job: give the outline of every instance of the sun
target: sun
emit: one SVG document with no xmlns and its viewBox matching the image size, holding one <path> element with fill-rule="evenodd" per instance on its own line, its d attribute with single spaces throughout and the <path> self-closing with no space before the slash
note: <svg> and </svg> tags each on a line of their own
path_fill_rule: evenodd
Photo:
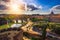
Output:
<svg viewBox="0 0 60 40">
<path fill-rule="evenodd" d="M 20 12 L 18 5 L 16 4 L 11 4 L 9 8 L 9 12 L 12 13 L 18 14 L 19 10 Z"/>
<path fill-rule="evenodd" d="M 19 9 L 18 5 L 16 4 L 12 4 L 10 8 L 11 9 L 13 10 L 11 11 L 18 11 Z"/>
<path fill-rule="evenodd" d="M 9 4 L 9 12 L 8 10 L 9 13 L 20 14 L 25 13 L 23 12 L 24 10 L 24 2 L 21 0 L 11 0 Z"/>
</svg>

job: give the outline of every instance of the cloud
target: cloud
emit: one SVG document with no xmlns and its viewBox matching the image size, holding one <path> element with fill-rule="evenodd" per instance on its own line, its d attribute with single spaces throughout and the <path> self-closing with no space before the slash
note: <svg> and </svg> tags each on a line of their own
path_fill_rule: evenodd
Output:
<svg viewBox="0 0 60 40">
<path fill-rule="evenodd" d="M 49 10 L 52 11 L 55 13 L 60 13 L 60 5 L 55 5 L 57 6 L 54 6 Z"/>
<path fill-rule="evenodd" d="M 30 3 L 32 4 L 28 4 L 27 7 L 29 11 L 39 10 L 42 9 L 42 6 L 37 6 L 36 4 Z"/>
<path fill-rule="evenodd" d="M 22 0 L 29 4 L 31 3 L 35 3 L 37 1 L 33 0 Z"/>
<path fill-rule="evenodd" d="M 50 9 L 53 10 L 60 10 L 60 5 L 55 5 L 57 6 L 54 6 Z"/>
<path fill-rule="evenodd" d="M 24 0 L 24 1 L 27 5 L 28 12 L 29 11 L 31 11 L 40 9 L 40 7 L 38 8 L 36 4 L 36 0 Z"/>
<path fill-rule="evenodd" d="M 1 1 L 7 2 L 11 1 L 9 0 L 3 0 Z"/>
<path fill-rule="evenodd" d="M 43 8 L 40 4 L 39 8 L 42 9 Z"/>
<path fill-rule="evenodd" d="M 4 5 L 0 5 L 0 10 L 4 10 L 8 8 Z"/>
</svg>

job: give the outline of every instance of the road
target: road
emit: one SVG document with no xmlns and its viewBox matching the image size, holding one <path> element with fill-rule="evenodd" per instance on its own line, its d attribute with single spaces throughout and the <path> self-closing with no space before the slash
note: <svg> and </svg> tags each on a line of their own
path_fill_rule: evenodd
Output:
<svg viewBox="0 0 60 40">
<path fill-rule="evenodd" d="M 28 32 L 32 34 L 39 34 L 39 33 L 32 30 L 33 29 L 28 27 L 31 27 L 33 24 L 33 22 L 29 21 L 25 26 L 21 27 L 22 30 L 26 32 Z"/>
<path fill-rule="evenodd" d="M 32 34 L 42 35 L 42 32 L 37 30 L 35 31 L 33 31 L 31 25 L 34 24 L 33 22 L 30 21 L 26 25 L 22 27 L 22 30 L 24 30 L 24 31 Z M 57 35 L 51 32 L 47 32 L 46 36 L 49 36 L 54 38 L 57 38 L 58 40 L 60 40 L 60 36 Z M 29 28 L 30 26 L 31 28 Z M 29 28 L 29 29 L 28 29 Z M 37 31 L 38 31 L 38 32 Z"/>
</svg>

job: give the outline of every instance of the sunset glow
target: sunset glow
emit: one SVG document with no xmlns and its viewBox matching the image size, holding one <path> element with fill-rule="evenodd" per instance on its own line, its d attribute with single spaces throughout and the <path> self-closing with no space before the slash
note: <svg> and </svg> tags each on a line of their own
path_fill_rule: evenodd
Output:
<svg viewBox="0 0 60 40">
<path fill-rule="evenodd" d="M 9 11 L 7 12 L 17 14 L 23 14 L 24 12 L 23 13 L 24 9 L 24 4 L 23 0 L 10 0 L 9 5 Z"/>
</svg>

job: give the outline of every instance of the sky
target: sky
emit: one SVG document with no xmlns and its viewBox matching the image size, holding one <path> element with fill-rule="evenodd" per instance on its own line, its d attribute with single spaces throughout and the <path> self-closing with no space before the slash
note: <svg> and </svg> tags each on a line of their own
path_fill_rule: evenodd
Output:
<svg viewBox="0 0 60 40">
<path fill-rule="evenodd" d="M 28 1 L 26 0 L 27 3 L 30 4 L 30 3 L 33 3 L 38 6 L 37 7 L 40 6 L 41 9 L 40 10 L 39 12 L 43 14 L 48 14 L 52 8 L 54 8 L 54 7 L 59 5 L 59 8 L 60 8 L 60 0 L 30 0 L 30 1 Z M 37 11 L 35 11 L 35 14 Z M 54 12 L 56 12 L 54 11 Z M 60 9 L 59 9 L 60 10 Z"/>
<path fill-rule="evenodd" d="M 54 6 L 59 5 L 60 5 L 60 0 L 37 0 L 37 2 L 40 6 L 40 4 L 43 6 L 43 10 L 46 11 L 47 9 L 47 11 Z"/>
<path fill-rule="evenodd" d="M 23 2 L 25 2 L 28 6 L 27 5 L 28 11 L 26 11 L 26 14 L 49 14 L 52 9 L 54 12 L 57 11 L 56 14 L 57 12 L 60 13 L 60 0 L 23 0 Z M 0 9 L 4 9 L 1 5 L 0 8 Z M 6 0 L 2 0 L 5 1 L 6 3 Z M 19 3 L 22 2 L 21 0 Z M 16 0 L 16 1 L 17 1 L 18 0 Z"/>
</svg>

